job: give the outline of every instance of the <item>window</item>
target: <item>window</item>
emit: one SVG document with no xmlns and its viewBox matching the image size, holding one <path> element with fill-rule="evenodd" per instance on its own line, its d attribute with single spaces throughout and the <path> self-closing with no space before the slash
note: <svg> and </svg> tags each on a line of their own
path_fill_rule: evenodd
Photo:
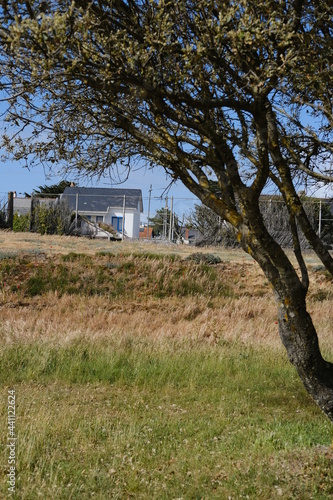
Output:
<svg viewBox="0 0 333 500">
<path fill-rule="evenodd" d="M 113 216 L 112 219 L 112 226 L 118 231 L 122 232 L 123 218 L 121 217 L 117 217 Z"/>
<path fill-rule="evenodd" d="M 96 222 L 99 223 L 99 222 L 103 222 L 104 217 L 102 216 L 96 216 Z"/>
</svg>

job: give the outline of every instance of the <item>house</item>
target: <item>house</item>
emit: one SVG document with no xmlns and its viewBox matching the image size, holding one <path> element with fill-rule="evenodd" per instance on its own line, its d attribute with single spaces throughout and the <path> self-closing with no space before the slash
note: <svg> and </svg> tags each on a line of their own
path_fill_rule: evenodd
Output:
<svg viewBox="0 0 333 500">
<path fill-rule="evenodd" d="M 200 231 L 196 229 L 192 229 L 185 227 L 181 227 L 180 230 L 181 237 L 180 238 L 180 242 L 190 245 L 194 244 L 199 240 L 201 235 Z"/>
<path fill-rule="evenodd" d="M 143 211 L 142 193 L 140 189 L 97 188 L 81 187 L 67 187 L 61 197 L 61 201 L 66 200 L 72 210 L 86 219 L 97 227 L 99 223 L 103 223 L 114 228 L 119 235 L 122 235 L 124 229 L 124 236 L 131 238 L 139 238 L 140 219 L 140 215 Z"/>
<path fill-rule="evenodd" d="M 139 237 L 145 239 L 152 239 L 154 236 L 154 231 L 153 227 L 149 227 L 149 229 L 146 225 L 144 226 L 140 226 L 140 228 Z"/>
<path fill-rule="evenodd" d="M 19 216 L 30 214 L 31 208 L 31 198 L 28 198 L 14 197 L 13 202 L 13 213 L 18 215 Z"/>
</svg>

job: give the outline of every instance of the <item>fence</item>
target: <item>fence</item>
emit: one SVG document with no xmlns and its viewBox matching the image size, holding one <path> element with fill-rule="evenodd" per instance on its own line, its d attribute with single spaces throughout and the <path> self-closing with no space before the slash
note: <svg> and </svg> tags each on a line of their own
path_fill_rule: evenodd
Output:
<svg viewBox="0 0 333 500">
<path fill-rule="evenodd" d="M 179 199 L 170 197 L 168 198 L 155 200 L 155 214 L 159 213 L 157 224 L 158 229 L 155 235 L 164 240 L 174 240 L 176 235 L 184 238 L 188 231 L 186 227 L 190 227 L 190 240 L 210 244 L 216 244 L 235 245 L 233 230 L 218 216 L 207 209 L 205 213 L 206 219 L 205 224 L 197 224 L 196 217 L 202 217 L 194 207 L 195 204 L 200 206 L 197 199 Z M 260 202 L 260 208 L 265 224 L 273 238 L 283 247 L 291 249 L 293 242 L 292 235 L 289 224 L 288 211 L 281 197 L 265 195 Z M 313 228 L 323 241 L 329 245 L 333 245 L 333 201 L 326 199 L 309 199 L 303 201 L 303 206 Z M 302 249 L 309 248 L 308 243 L 298 226 L 300 242 Z M 156 226 L 156 216 L 149 211 L 144 214 L 147 225 L 149 219 L 153 218 Z M 176 211 L 180 201 L 190 201 L 193 206 L 187 205 L 185 211 L 183 203 L 180 210 Z"/>
<path fill-rule="evenodd" d="M 199 230 L 200 235 L 197 243 L 203 245 L 214 245 L 237 246 L 233 228 L 210 210 L 202 205 L 197 207 L 191 221 L 193 226 Z M 274 196 L 270 197 L 267 195 L 260 200 L 260 209 L 265 224 L 272 237 L 284 248 L 291 248 L 293 245 L 293 239 L 289 223 L 289 218 L 287 209 L 281 197 Z M 329 200 L 312 199 L 303 201 L 303 206 L 310 222 L 313 228 L 316 232 L 327 245 L 333 246 L 333 203 Z M 307 241 L 299 227 L 297 225 L 301 247 L 304 249 L 309 248 Z"/>
<path fill-rule="evenodd" d="M 148 196 L 143 196 L 143 210 L 140 215 L 141 236 L 150 237 L 154 228 L 154 236 L 160 239 L 174 241 L 178 239 L 185 239 L 193 241 L 203 240 L 209 231 L 213 234 L 215 242 L 220 243 L 218 233 L 226 233 L 227 225 L 218 217 L 214 214 L 204 229 L 199 230 L 195 224 L 188 224 L 195 219 L 196 215 L 195 205 L 201 204 L 196 198 L 176 197 L 171 196 L 161 197 L 152 196 L 152 190 L 150 189 Z M 265 195 L 260 202 L 260 207 L 266 226 L 273 237 L 277 240 L 280 245 L 287 248 L 292 246 L 292 237 L 289 225 L 287 209 L 281 198 L 277 196 L 271 196 Z M 312 226 L 325 243 L 333 245 L 333 200 L 321 199 L 309 199 L 303 201 L 303 205 Z M 21 206 L 21 213 L 30 213 L 31 207 L 31 198 L 15 198 L 8 196 L 8 201 L 3 197 L 0 207 L 0 225 L 10 225 L 10 219 L 17 208 Z M 33 197 L 44 205 L 50 204 L 50 198 L 57 199 L 60 195 L 55 194 L 51 195 L 47 194 Z M 300 230 L 299 232 L 302 248 L 308 248 L 307 243 Z M 131 200 L 130 190 L 126 190 L 126 205 Z M 229 227 L 227 241 L 231 241 L 232 232 Z M 99 195 L 93 194 L 97 207 Z M 79 204 L 76 198 L 76 213 Z M 11 202 L 14 206 L 11 212 Z"/>
<path fill-rule="evenodd" d="M 293 240 L 289 222 L 289 218 L 287 209 L 284 203 L 281 199 L 265 199 L 260 202 L 260 209 L 266 226 L 273 237 L 282 247 L 289 248 L 293 246 Z M 328 244 L 332 246 L 333 240 L 333 203 L 329 200 L 303 200 L 303 206 L 311 225 L 321 239 Z M 297 225 L 300 242 L 302 248 L 310 248 L 307 241 L 299 227 Z"/>
</svg>

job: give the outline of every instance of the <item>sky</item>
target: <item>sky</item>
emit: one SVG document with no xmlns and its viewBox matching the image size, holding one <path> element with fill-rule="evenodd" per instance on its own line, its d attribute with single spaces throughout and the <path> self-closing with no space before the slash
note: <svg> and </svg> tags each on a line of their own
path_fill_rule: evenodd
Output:
<svg viewBox="0 0 333 500">
<path fill-rule="evenodd" d="M 66 176 L 66 180 L 73 181 L 83 187 L 112 187 L 141 189 L 143 198 L 144 212 L 142 215 L 142 221 L 145 221 L 148 215 L 148 204 L 150 186 L 152 186 L 150 208 L 150 217 L 152 217 L 158 209 L 166 206 L 166 195 L 168 198 L 168 207 L 171 208 L 171 197 L 173 197 L 173 209 L 181 221 L 188 216 L 196 203 L 200 204 L 197 198 L 179 182 L 171 186 L 169 191 L 165 192 L 170 183 L 171 179 L 167 177 L 162 168 L 148 169 L 143 167 L 130 173 L 128 180 L 121 184 L 112 183 L 111 179 L 107 176 L 99 180 L 97 178 L 83 179 L 78 182 L 74 177 Z M 64 177 L 54 174 L 53 175 L 43 170 L 42 166 L 35 166 L 29 169 L 19 162 L 8 161 L 0 161 L 0 206 L 2 205 L 1 201 L 7 199 L 9 191 L 16 191 L 18 197 L 24 196 L 24 192 L 29 193 L 40 186 L 58 184 Z"/>
<path fill-rule="evenodd" d="M 127 180 L 120 184 L 115 184 L 107 174 L 104 178 L 82 178 L 78 180 L 74 173 L 73 177 L 60 175 L 61 165 L 56 166 L 52 174 L 41 166 L 26 167 L 26 162 L 13 161 L 9 159 L 4 160 L 5 151 L 0 148 L 0 209 L 3 205 L 3 201 L 8 199 L 8 192 L 15 191 L 19 197 L 36 189 L 40 186 L 57 184 L 62 180 L 74 181 L 76 185 L 83 187 L 91 187 L 141 189 L 143 198 L 143 204 L 144 212 L 141 218 L 142 222 L 147 221 L 149 192 L 151 186 L 150 217 L 154 216 L 156 210 L 166 206 L 166 195 L 168 199 L 168 207 L 171 208 L 171 198 L 173 198 L 173 210 L 180 220 L 189 216 L 195 204 L 200 204 L 199 200 L 179 182 L 175 183 L 168 190 L 171 180 L 166 174 L 163 168 L 159 167 L 152 169 L 144 168 L 135 168 L 130 174 Z M 6 106 L 0 99 L 0 136 L 4 131 L 5 123 L 4 118 Z"/>
<path fill-rule="evenodd" d="M 141 167 L 133 170 L 126 181 L 121 184 L 115 184 L 107 174 L 104 178 L 83 178 L 78 181 L 75 177 L 65 176 L 66 180 L 73 181 L 82 187 L 106 187 L 133 188 L 142 190 L 144 212 L 141 218 L 142 222 L 146 222 L 148 214 L 149 196 L 150 187 L 152 186 L 149 216 L 153 217 L 157 210 L 166 207 L 166 196 L 169 209 L 171 206 L 171 198 L 173 198 L 173 209 L 180 221 L 185 220 L 193 210 L 195 204 L 200 204 L 199 200 L 179 182 L 175 183 L 168 190 L 171 180 L 160 166 L 152 169 Z M 24 196 L 24 192 L 29 193 L 40 186 L 58 184 L 64 177 L 59 174 L 60 166 L 54 174 L 43 170 L 42 166 L 35 166 L 28 169 L 24 163 L 8 160 L 1 160 L 1 155 L 5 152 L 0 150 L 0 208 L 8 197 L 8 191 L 16 191 L 17 196 Z M 327 187 L 319 183 L 315 189 L 308 190 L 307 195 L 322 198 L 333 198 L 333 185 Z M 2 123 L 0 117 L 0 134 L 2 129 Z"/>
<path fill-rule="evenodd" d="M 83 187 L 112 187 L 140 189 L 142 190 L 144 212 L 141 217 L 142 222 L 146 222 L 148 216 L 149 194 L 150 187 L 152 186 L 149 216 L 153 217 L 157 210 L 166 206 L 166 196 L 169 209 L 171 206 L 171 198 L 173 198 L 173 210 L 181 221 L 186 219 L 193 210 L 195 204 L 200 204 L 199 200 L 179 182 L 173 184 L 169 190 L 167 189 L 171 181 L 162 168 L 149 169 L 142 167 L 131 172 L 128 179 L 123 184 L 116 184 L 107 176 L 101 179 L 93 178 L 80 180 L 78 184 Z M 24 192 L 29 193 L 40 186 L 56 184 L 62 180 L 62 176 L 48 173 L 40 166 L 35 166 L 29 169 L 24 166 L 23 163 L 8 160 L 6 161 L 0 161 L 0 208 L 3 204 L 2 201 L 6 201 L 8 196 L 8 191 L 16 191 L 17 196 L 24 196 Z M 319 184 L 317 188 L 307 193 L 310 196 L 329 198 L 333 198 L 333 185 L 329 188 Z M 68 176 L 65 178 L 70 181 L 74 180 L 77 184 L 77 180 Z"/>
</svg>

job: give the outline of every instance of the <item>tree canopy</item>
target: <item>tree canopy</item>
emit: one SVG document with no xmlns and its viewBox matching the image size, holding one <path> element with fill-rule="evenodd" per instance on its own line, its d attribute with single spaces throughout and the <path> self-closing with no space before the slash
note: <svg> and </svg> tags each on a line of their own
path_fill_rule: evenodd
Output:
<svg viewBox="0 0 333 500">
<path fill-rule="evenodd" d="M 70 187 L 72 183 L 70 181 L 62 180 L 59 183 L 51 185 L 37 186 L 39 187 L 33 190 L 33 195 L 55 195 L 53 196 L 63 193 L 66 188 L 66 187 Z M 31 194 L 25 193 L 26 198 L 27 197 L 31 197 Z"/>
<path fill-rule="evenodd" d="M 181 235 L 181 231 L 180 222 L 178 217 L 175 213 L 170 211 L 170 209 L 166 207 L 167 208 L 161 208 L 157 210 L 154 216 L 150 219 L 150 223 L 152 223 L 155 237 L 159 236 L 163 237 L 167 240 L 172 234 L 172 238 L 176 238 Z M 171 224 L 171 229 L 169 228 Z"/>
<path fill-rule="evenodd" d="M 333 35 L 331 2 L 302 0 L 184 0 L 176 2 L 165 0 L 49 0 L 1 0 L 1 72 L 0 89 L 8 105 L 8 129 L 3 137 L 3 144 L 14 157 L 51 164 L 62 160 L 68 169 L 100 174 L 111 168 L 117 178 L 141 158 L 152 166 L 160 165 L 175 179 L 181 180 L 201 201 L 234 227 L 240 245 L 257 260 L 273 287 L 277 302 L 281 339 L 306 388 L 326 414 L 333 420 L 333 365 L 322 358 L 316 333 L 305 305 L 309 278 L 299 243 L 298 226 L 329 272 L 333 275 L 333 259 L 310 224 L 298 194 L 299 186 L 332 182 L 332 91 Z M 259 195 L 269 186 L 274 187 L 286 204 L 297 264 L 295 268 L 282 248 L 269 233 L 259 209 Z"/>
<path fill-rule="evenodd" d="M 233 228 L 228 225 L 213 211 L 204 205 L 202 204 L 195 204 L 192 212 L 191 212 L 187 222 L 190 227 L 198 231 L 200 235 L 194 243 L 198 246 L 215 246 L 219 245 L 226 246 L 235 247 L 239 246 L 234 233 Z"/>
</svg>

